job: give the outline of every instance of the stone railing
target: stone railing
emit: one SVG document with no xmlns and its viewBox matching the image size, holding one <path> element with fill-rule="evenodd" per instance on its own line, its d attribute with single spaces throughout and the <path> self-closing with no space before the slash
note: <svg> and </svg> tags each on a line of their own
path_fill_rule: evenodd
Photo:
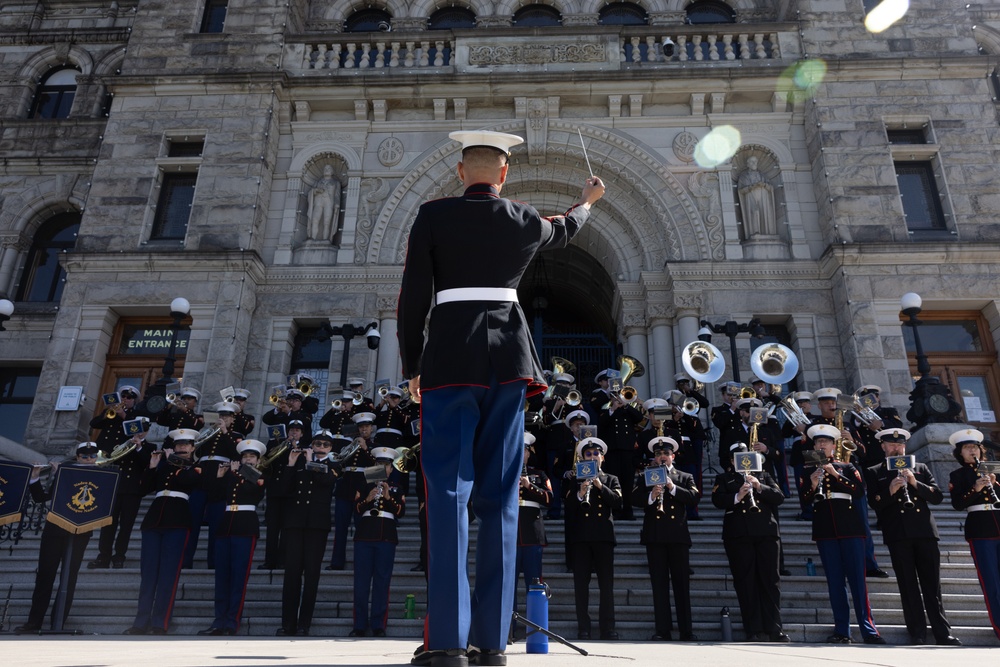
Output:
<svg viewBox="0 0 1000 667">
<path fill-rule="evenodd" d="M 385 73 L 419 70 L 465 73 L 491 71 L 606 70 L 699 65 L 741 66 L 754 61 L 794 60 L 801 57 L 801 48 L 794 26 L 783 24 L 757 25 L 727 25 L 665 27 L 662 31 L 647 27 L 623 31 L 578 31 L 554 32 L 541 42 L 535 34 L 529 39 L 510 30 L 502 33 L 485 30 L 474 36 L 467 30 L 456 36 L 449 31 L 413 33 L 389 37 L 385 34 L 341 33 L 333 37 L 315 38 L 303 36 L 290 38 L 286 46 L 286 68 L 302 75 L 314 70 L 340 74 Z"/>
</svg>

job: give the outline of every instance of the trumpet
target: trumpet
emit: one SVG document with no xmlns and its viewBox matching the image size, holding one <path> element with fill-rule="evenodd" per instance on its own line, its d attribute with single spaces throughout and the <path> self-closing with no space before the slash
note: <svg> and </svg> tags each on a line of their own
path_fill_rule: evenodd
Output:
<svg viewBox="0 0 1000 667">
<path fill-rule="evenodd" d="M 364 402 L 364 395 L 360 392 L 354 392 L 352 400 L 352 404 L 355 406 L 361 406 Z"/>
<path fill-rule="evenodd" d="M 380 397 L 384 399 L 388 394 L 389 390 L 388 386 L 383 385 L 383 386 L 378 387 L 377 392 Z"/>
<path fill-rule="evenodd" d="M 336 410 L 340 410 L 342 408 L 343 404 L 344 403 L 342 399 L 336 399 L 331 402 L 331 405 L 332 409 Z"/>
<path fill-rule="evenodd" d="M 686 397 L 683 401 L 680 407 L 681 411 L 685 414 L 692 417 L 697 416 L 700 411 L 701 407 L 697 399 L 690 397 Z"/>
<path fill-rule="evenodd" d="M 632 386 L 626 386 L 622 388 L 620 396 L 625 403 L 632 403 L 636 398 L 638 393 L 636 388 Z"/>
<path fill-rule="evenodd" d="M 105 416 L 107 419 L 111 419 L 117 416 L 117 410 L 115 406 L 109 406 L 105 412 Z"/>
</svg>

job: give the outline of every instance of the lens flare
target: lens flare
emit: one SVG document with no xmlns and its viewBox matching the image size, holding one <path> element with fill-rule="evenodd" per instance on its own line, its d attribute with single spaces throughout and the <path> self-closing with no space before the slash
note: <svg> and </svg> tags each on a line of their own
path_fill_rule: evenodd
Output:
<svg viewBox="0 0 1000 667">
<path fill-rule="evenodd" d="M 910 4 L 909 0 L 882 0 L 882 2 L 866 15 L 864 23 L 866 29 L 873 33 L 879 33 L 885 30 L 901 19 L 908 11 Z"/>
<path fill-rule="evenodd" d="M 804 93 L 806 97 L 814 96 L 818 87 L 823 83 L 827 70 L 827 65 L 823 60 L 811 59 L 793 64 L 784 70 L 780 77 L 777 88 L 778 92 L 791 93 L 795 95 L 800 95 Z"/>
<path fill-rule="evenodd" d="M 738 129 L 729 125 L 725 125 L 714 128 L 697 143 L 694 153 L 695 160 L 700 167 L 708 169 L 713 168 L 728 161 L 740 147 L 741 141 L 741 135 Z"/>
</svg>

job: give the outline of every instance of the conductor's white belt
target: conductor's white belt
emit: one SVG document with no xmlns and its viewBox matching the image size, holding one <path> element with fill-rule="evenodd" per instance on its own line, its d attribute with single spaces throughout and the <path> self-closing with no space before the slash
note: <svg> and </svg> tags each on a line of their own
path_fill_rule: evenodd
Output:
<svg viewBox="0 0 1000 667">
<path fill-rule="evenodd" d="M 185 500 L 189 500 L 189 494 L 179 491 L 163 490 L 156 493 L 154 497 L 174 497 L 179 498 Z"/>
<path fill-rule="evenodd" d="M 225 511 L 229 512 L 244 511 L 256 511 L 256 505 L 228 505 L 225 507 Z"/>
<path fill-rule="evenodd" d="M 503 288 L 475 287 L 457 288 L 443 290 L 436 293 L 436 301 L 438 305 L 449 302 L 470 301 L 479 301 L 518 302 L 517 289 Z"/>
<path fill-rule="evenodd" d="M 524 507 L 532 507 L 541 509 L 542 505 L 538 502 L 527 500 L 519 500 L 519 506 Z"/>
<path fill-rule="evenodd" d="M 849 501 L 854 500 L 850 494 L 837 492 L 829 493 L 829 499 L 831 500 L 836 499 Z M 824 495 L 818 494 L 814 499 L 818 501 L 823 500 L 828 498 Z"/>
<path fill-rule="evenodd" d="M 395 520 L 396 516 L 389 512 L 383 511 L 379 511 L 375 514 L 371 514 L 369 510 L 369 516 L 390 519 Z"/>
<path fill-rule="evenodd" d="M 223 463 L 229 463 L 233 460 L 229 458 L 221 456 L 203 456 L 198 459 L 198 462 L 209 461 L 217 461 Z"/>
<path fill-rule="evenodd" d="M 973 512 L 984 511 L 997 511 L 992 504 L 979 504 L 977 505 L 973 505 L 966 508 L 969 513 Z"/>
<path fill-rule="evenodd" d="M 392 428 L 382 428 L 378 429 L 377 433 L 390 433 L 402 436 L 402 432 L 400 430 Z"/>
</svg>

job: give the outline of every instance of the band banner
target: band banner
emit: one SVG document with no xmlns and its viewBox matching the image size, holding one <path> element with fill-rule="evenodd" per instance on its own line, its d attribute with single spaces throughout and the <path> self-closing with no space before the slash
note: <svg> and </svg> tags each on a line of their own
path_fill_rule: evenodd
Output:
<svg viewBox="0 0 1000 667">
<path fill-rule="evenodd" d="M 96 467 L 67 464 L 59 467 L 57 472 L 47 521 L 56 525 L 73 534 L 89 532 L 112 523 L 112 512 L 119 479 L 118 469 L 105 469 Z"/>
<path fill-rule="evenodd" d="M 32 468 L 30 464 L 6 461 L 0 463 L 0 525 L 19 522 L 22 518 L 23 511 L 26 501 Z"/>
</svg>

